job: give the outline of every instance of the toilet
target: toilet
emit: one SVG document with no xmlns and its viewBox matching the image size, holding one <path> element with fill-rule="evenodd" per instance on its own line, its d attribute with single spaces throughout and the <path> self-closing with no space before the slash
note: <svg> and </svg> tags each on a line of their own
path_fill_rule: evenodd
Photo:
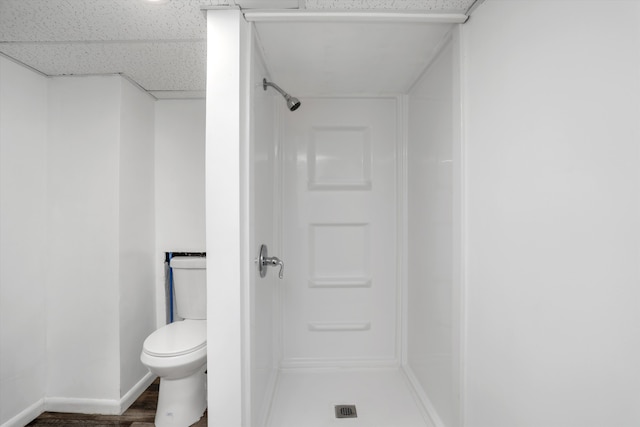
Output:
<svg viewBox="0 0 640 427">
<path fill-rule="evenodd" d="M 196 423 L 202 416 L 207 406 L 206 399 L 206 362 L 207 356 L 206 331 L 206 257 L 175 256 L 169 261 L 173 272 L 173 286 L 175 295 L 176 315 L 183 319 L 161 327 L 145 339 L 141 356 L 141 361 L 152 373 L 160 377 L 160 387 L 155 422 L 157 427 L 185 427 Z"/>
</svg>

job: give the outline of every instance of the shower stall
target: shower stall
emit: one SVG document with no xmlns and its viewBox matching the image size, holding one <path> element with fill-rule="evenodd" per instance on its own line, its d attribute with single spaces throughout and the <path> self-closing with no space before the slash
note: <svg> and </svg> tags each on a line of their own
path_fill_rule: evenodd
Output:
<svg viewBox="0 0 640 427">
<path fill-rule="evenodd" d="M 459 425 L 462 309 L 461 304 L 461 171 L 458 25 L 467 17 L 454 15 L 345 14 L 338 19 L 294 13 L 227 10 L 208 10 L 207 156 L 208 368 L 210 425 L 238 426 L 307 427 L 334 425 L 338 418 L 355 418 L 352 425 L 410 427 L 452 426 Z M 262 244 L 281 265 L 261 277 L 259 257 Z"/>
</svg>

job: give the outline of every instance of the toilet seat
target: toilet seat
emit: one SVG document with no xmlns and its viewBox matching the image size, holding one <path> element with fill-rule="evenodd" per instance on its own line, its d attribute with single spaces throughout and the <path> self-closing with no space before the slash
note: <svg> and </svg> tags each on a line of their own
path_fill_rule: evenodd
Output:
<svg viewBox="0 0 640 427">
<path fill-rule="evenodd" d="M 157 330 L 147 337 L 143 345 L 143 352 L 151 356 L 160 357 L 172 357 L 179 356 L 191 353 L 206 347 L 206 320 L 183 320 L 166 325 Z"/>
</svg>

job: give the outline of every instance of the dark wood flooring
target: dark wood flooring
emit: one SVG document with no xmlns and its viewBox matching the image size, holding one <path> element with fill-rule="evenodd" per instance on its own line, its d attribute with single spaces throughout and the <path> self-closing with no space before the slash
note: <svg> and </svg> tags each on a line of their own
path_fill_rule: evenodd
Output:
<svg viewBox="0 0 640 427">
<path fill-rule="evenodd" d="M 71 426 L 80 427 L 84 426 L 99 427 L 153 427 L 157 403 L 159 387 L 159 380 L 157 379 L 121 416 L 107 415 L 95 415 L 68 413 L 45 412 L 33 421 L 26 426 L 28 427 L 65 426 Z M 207 427 L 207 411 L 204 415 L 193 427 Z"/>
</svg>

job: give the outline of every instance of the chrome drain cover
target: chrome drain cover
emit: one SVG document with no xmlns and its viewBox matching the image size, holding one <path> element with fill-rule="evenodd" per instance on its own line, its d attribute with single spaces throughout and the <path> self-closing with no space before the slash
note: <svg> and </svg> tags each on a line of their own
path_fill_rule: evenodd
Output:
<svg viewBox="0 0 640 427">
<path fill-rule="evenodd" d="M 336 418 L 357 418 L 357 414 L 356 407 L 355 405 L 335 405 L 335 414 Z"/>
</svg>

